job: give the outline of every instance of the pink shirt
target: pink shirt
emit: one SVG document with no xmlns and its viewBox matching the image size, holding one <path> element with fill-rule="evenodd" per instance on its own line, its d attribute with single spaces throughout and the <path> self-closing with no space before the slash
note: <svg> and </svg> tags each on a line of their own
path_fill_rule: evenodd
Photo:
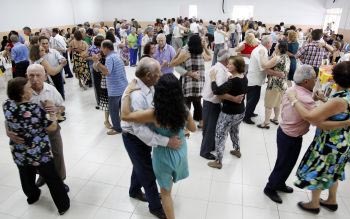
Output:
<svg viewBox="0 0 350 219">
<path fill-rule="evenodd" d="M 310 123 L 302 119 L 302 118 L 299 114 L 294 108 L 291 103 L 288 99 L 287 95 L 285 94 L 282 101 L 282 114 L 281 112 L 282 121 L 280 125 L 284 133 L 292 137 L 298 137 L 303 135 L 307 133 L 309 129 Z M 298 100 L 302 103 L 306 109 L 310 110 L 316 107 L 316 103 L 312 97 L 312 92 L 300 86 L 296 85 L 294 87 L 287 89 L 289 90 L 291 89 L 296 91 Z"/>
</svg>

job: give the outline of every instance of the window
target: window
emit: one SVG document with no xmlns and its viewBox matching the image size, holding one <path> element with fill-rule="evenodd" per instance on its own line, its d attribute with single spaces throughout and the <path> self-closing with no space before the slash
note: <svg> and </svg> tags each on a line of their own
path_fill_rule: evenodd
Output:
<svg viewBox="0 0 350 219">
<path fill-rule="evenodd" d="M 233 5 L 232 18 L 233 20 L 237 20 L 238 19 L 240 20 L 245 19 L 243 20 L 249 19 L 253 17 L 254 6 L 250 5 L 235 5 L 234 7 Z"/>
<path fill-rule="evenodd" d="M 333 8 L 331 9 L 327 9 L 324 23 L 323 28 L 324 31 L 329 33 L 333 33 L 337 34 L 341 17 L 342 12 L 342 8 Z"/>
<path fill-rule="evenodd" d="M 189 18 L 193 18 L 193 17 L 197 18 L 197 5 L 189 5 Z"/>
</svg>

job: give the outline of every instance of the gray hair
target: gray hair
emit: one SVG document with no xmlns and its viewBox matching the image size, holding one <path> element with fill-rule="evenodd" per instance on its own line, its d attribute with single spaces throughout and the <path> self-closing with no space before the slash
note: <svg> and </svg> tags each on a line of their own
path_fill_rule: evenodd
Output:
<svg viewBox="0 0 350 219">
<path fill-rule="evenodd" d="M 301 83 L 305 80 L 306 80 L 310 79 L 316 75 L 316 74 L 313 67 L 310 65 L 302 65 L 296 69 L 293 79 L 296 84 L 300 84 Z"/>
<path fill-rule="evenodd" d="M 154 28 L 150 26 L 149 26 L 145 29 L 145 33 L 148 34 L 149 32 L 153 32 L 154 30 Z"/>
<path fill-rule="evenodd" d="M 267 45 L 268 43 L 272 41 L 272 39 L 270 35 L 264 35 L 261 40 L 261 44 L 263 45 Z"/>
<path fill-rule="evenodd" d="M 14 43 L 20 42 L 19 41 L 19 36 L 15 34 L 13 34 L 10 36 L 10 40 Z"/>
<path fill-rule="evenodd" d="M 229 51 L 230 50 L 225 49 L 220 49 L 222 50 L 219 50 L 217 57 L 217 61 L 220 62 L 227 60 L 230 56 Z"/>
<path fill-rule="evenodd" d="M 159 38 L 165 39 L 166 39 L 166 38 L 165 34 L 161 33 L 157 35 L 156 40 L 161 39 Z"/>
<path fill-rule="evenodd" d="M 137 66 L 135 73 L 136 77 L 141 78 L 142 78 L 147 75 L 146 74 L 150 72 L 151 73 L 155 72 L 157 68 L 159 65 L 158 61 L 152 58 L 146 57 L 145 57 L 141 59 Z"/>
</svg>

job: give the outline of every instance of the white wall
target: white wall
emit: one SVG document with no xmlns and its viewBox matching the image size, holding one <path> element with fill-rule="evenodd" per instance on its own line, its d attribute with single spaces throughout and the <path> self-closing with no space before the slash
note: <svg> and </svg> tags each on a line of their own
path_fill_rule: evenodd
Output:
<svg viewBox="0 0 350 219">
<path fill-rule="evenodd" d="M 126 0 L 103 0 L 103 8 L 104 20 L 111 21 L 115 18 L 124 18 L 129 19 L 134 18 L 141 21 L 153 21 L 157 17 L 161 18 L 166 17 L 176 17 L 180 15 L 187 16 L 188 14 L 184 8 L 191 4 L 197 5 L 198 11 L 198 17 L 206 20 L 215 19 L 226 19 L 231 17 L 233 5 L 254 5 L 254 18 L 257 20 L 261 20 L 266 23 L 279 23 L 281 20 L 288 24 L 322 25 L 325 12 L 325 0 L 247 0 L 225 0 L 225 13 L 223 13 L 221 8 L 222 0 Z"/>
<path fill-rule="evenodd" d="M 103 20 L 102 8 L 103 6 L 101 0 L 13 0 L 9 1 L 5 0 L 0 0 L 1 9 L 0 32 L 6 32 L 10 30 L 19 30 L 26 26 L 33 28 L 50 27 L 82 23 L 86 21 L 95 22 Z"/>
<path fill-rule="evenodd" d="M 336 0 L 334 4 L 333 1 L 334 0 L 326 0 L 326 7 L 327 9 L 334 8 L 343 8 L 342 13 L 339 28 L 342 29 L 350 29 L 350 5 L 349 0 Z"/>
</svg>

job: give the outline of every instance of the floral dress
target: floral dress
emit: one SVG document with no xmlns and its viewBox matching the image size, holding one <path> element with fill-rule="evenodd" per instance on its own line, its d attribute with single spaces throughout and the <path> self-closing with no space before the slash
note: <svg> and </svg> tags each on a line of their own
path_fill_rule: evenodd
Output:
<svg viewBox="0 0 350 219">
<path fill-rule="evenodd" d="M 73 40 L 70 45 L 73 49 L 73 71 L 76 75 L 76 79 L 77 78 L 82 81 L 82 82 L 85 86 L 91 79 L 91 77 L 88 63 L 87 63 L 86 59 L 83 55 L 84 51 L 87 51 L 88 47 L 88 45 L 83 41 L 79 41 Z M 74 51 L 74 49 L 78 49 L 79 50 L 83 52 Z"/>
<path fill-rule="evenodd" d="M 267 90 L 270 90 L 274 88 L 280 90 L 281 92 L 285 91 L 285 87 L 284 85 L 286 81 L 286 78 L 282 78 L 274 76 L 268 76 Z M 272 70 L 284 72 L 285 76 L 287 76 L 290 68 L 290 60 L 287 54 L 282 54 L 284 55 L 281 55 L 278 62 L 274 68 Z"/>
<path fill-rule="evenodd" d="M 52 121 L 48 120 L 46 117 L 46 112 L 38 105 L 30 102 L 17 104 L 17 103 L 11 100 L 7 100 L 3 106 L 4 115 L 9 129 L 14 132 L 18 133 L 18 135 L 24 139 L 25 143 L 23 144 L 17 144 L 11 141 L 10 143 L 11 151 L 14 161 L 18 166 L 38 166 L 42 163 L 46 163 L 52 160 L 52 156 L 48 134 L 45 128 L 51 125 Z"/>
<path fill-rule="evenodd" d="M 345 128 L 341 128 L 328 131 L 317 129 L 314 139 L 304 156 L 298 168 L 297 173 L 298 180 L 294 184 L 300 188 L 306 188 L 310 190 L 323 190 L 328 189 L 338 180 L 344 180 L 345 178 L 344 169 L 350 154 L 350 127 Z M 349 106 L 346 112 L 331 117 L 329 120 L 334 121 L 343 121 L 350 118 L 350 111 Z M 335 93 L 333 97 L 343 98 L 349 105 L 350 101 L 350 91 L 346 90 Z"/>
</svg>

